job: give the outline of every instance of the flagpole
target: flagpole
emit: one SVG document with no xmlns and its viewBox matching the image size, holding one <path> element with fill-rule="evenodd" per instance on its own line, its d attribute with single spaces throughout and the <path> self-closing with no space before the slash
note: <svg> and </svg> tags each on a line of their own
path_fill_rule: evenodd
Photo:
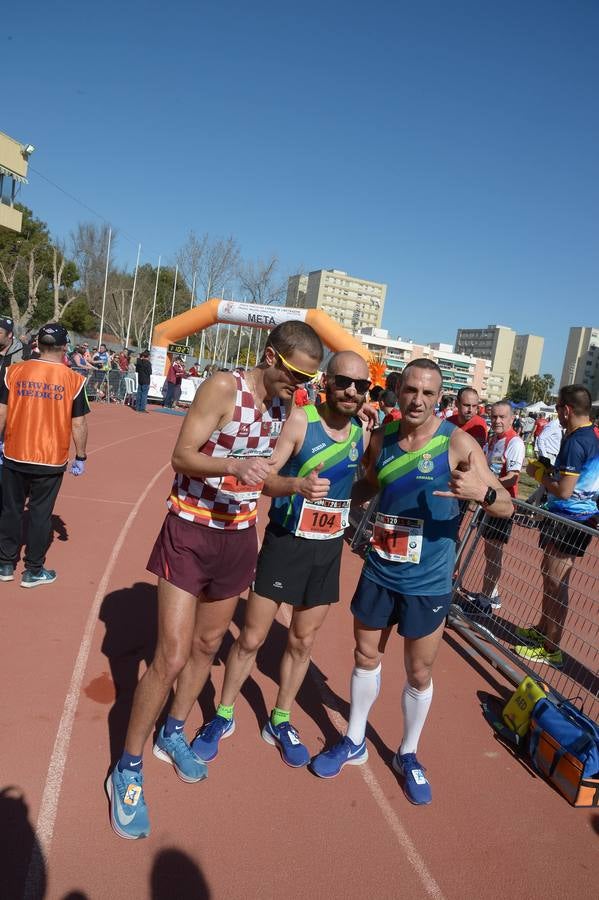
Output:
<svg viewBox="0 0 599 900">
<path fill-rule="evenodd" d="M 109 228 L 107 249 L 105 275 L 103 293 L 102 308 L 100 326 L 99 346 L 103 343 L 103 333 L 104 325 L 105 307 L 109 267 L 111 240 L 112 229 Z"/>
<path fill-rule="evenodd" d="M 154 292 L 152 312 L 148 344 L 148 348 L 151 349 L 153 331 L 158 287 L 159 278 L 161 262 L 161 256 L 159 256 L 157 270 L 155 286 Z"/>
<path fill-rule="evenodd" d="M 177 263 L 175 271 L 173 291 L 172 299 L 171 312 L 171 319 L 174 315 L 175 297 L 177 284 L 178 270 L 178 265 Z"/>
<path fill-rule="evenodd" d="M 253 329 L 251 327 L 250 329 L 248 345 L 248 346 L 246 350 L 246 361 L 245 370 L 247 371 L 248 367 L 249 367 L 252 338 Z"/>
<path fill-rule="evenodd" d="M 196 272 L 193 273 L 191 295 L 190 310 L 192 310 L 194 305 L 194 299 L 196 279 Z M 186 338 L 186 346 L 189 347 L 189 334 Z"/>
<path fill-rule="evenodd" d="M 125 346 L 128 348 L 129 343 L 131 323 L 133 307 L 135 297 L 136 285 L 137 278 L 139 265 L 141 248 L 141 244 L 138 244 L 138 249 L 136 265 L 135 269 L 134 278 L 130 308 L 128 320 L 127 333 Z"/>
</svg>

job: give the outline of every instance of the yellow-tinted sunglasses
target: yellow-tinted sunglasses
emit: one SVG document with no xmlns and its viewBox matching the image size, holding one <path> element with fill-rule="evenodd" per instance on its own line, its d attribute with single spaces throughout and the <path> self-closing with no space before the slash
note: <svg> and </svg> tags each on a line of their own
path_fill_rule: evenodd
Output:
<svg viewBox="0 0 599 900">
<path fill-rule="evenodd" d="M 316 379 L 318 375 L 318 372 L 310 373 L 305 372 L 288 362 L 285 358 L 275 347 L 270 345 L 282 364 L 282 367 L 293 381 L 299 384 L 310 382 Z"/>
</svg>

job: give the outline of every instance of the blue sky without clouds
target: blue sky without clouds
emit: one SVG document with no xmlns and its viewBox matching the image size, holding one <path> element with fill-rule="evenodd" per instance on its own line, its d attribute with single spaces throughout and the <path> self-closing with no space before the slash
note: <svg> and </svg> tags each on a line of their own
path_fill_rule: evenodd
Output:
<svg viewBox="0 0 599 900">
<path fill-rule="evenodd" d="M 599 325 L 599 5 L 593 0 L 506 2 L 318 2 L 157 2 L 47 3 L 34 0 L 5 18 L 0 34 L 1 130 L 36 147 L 31 166 L 110 220 L 120 231 L 118 258 L 133 268 L 138 240 L 145 260 L 172 259 L 190 229 L 237 237 L 248 259 L 278 253 L 285 269 L 339 268 L 389 285 L 384 324 L 393 335 L 420 341 L 454 341 L 457 328 L 498 323 L 546 337 L 542 369 L 559 377 L 569 325 Z M 91 215 L 33 172 L 21 198 L 61 236 Z"/>
</svg>

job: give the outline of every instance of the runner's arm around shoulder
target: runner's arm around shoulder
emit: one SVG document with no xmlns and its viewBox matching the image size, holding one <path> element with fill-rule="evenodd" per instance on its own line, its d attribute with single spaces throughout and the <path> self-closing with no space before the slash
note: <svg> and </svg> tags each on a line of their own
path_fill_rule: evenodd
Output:
<svg viewBox="0 0 599 900">
<path fill-rule="evenodd" d="M 451 470 L 451 478 L 448 491 L 434 491 L 435 496 L 465 500 L 472 500 L 480 503 L 489 515 L 500 518 L 510 518 L 514 510 L 511 498 L 507 490 L 489 468 L 485 456 L 477 442 L 465 432 L 456 428 L 451 435 L 449 450 L 449 459 Z M 485 501 L 489 487 L 495 492 L 496 496 L 492 503 Z"/>
<path fill-rule="evenodd" d="M 371 434 L 365 455 L 362 460 L 362 464 L 364 468 L 364 475 L 353 484 L 351 496 L 352 505 L 364 502 L 372 498 L 378 491 L 380 487 L 376 471 L 376 462 L 381 451 L 384 432 L 383 428 Z"/>
<path fill-rule="evenodd" d="M 238 478 L 237 466 L 243 461 L 232 457 L 226 458 L 212 457 L 199 452 L 215 430 L 225 425 L 231 418 L 235 406 L 236 388 L 234 376 L 229 373 L 217 373 L 202 384 L 196 393 L 182 426 L 173 451 L 171 462 L 175 472 L 192 477 L 233 475 Z"/>
<path fill-rule="evenodd" d="M 319 499 L 327 495 L 330 485 L 329 479 L 318 478 L 318 473 L 322 467 L 318 466 L 307 476 L 303 477 L 278 475 L 279 470 L 291 457 L 299 452 L 305 439 L 307 424 L 307 419 L 302 407 L 294 407 L 284 425 L 272 458 L 273 470 L 266 480 L 263 493 L 272 497 L 287 496 L 297 493 L 311 500 Z"/>
</svg>

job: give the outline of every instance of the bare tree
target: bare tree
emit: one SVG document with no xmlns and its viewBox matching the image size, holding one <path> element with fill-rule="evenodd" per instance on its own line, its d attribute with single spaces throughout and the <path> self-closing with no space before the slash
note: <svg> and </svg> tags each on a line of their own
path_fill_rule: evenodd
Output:
<svg viewBox="0 0 599 900">
<path fill-rule="evenodd" d="M 282 303 L 286 296 L 287 284 L 288 279 L 280 274 L 278 257 L 274 255 L 268 260 L 249 261 L 238 266 L 237 274 L 240 288 L 243 294 L 250 302 L 269 305 Z"/>
<path fill-rule="evenodd" d="M 94 315 L 100 317 L 108 245 L 109 225 L 100 226 L 93 222 L 78 223 L 76 230 L 71 233 L 72 254 L 80 276 L 80 283 L 82 291 L 85 295 L 90 309 Z M 112 277 L 115 272 L 112 262 L 109 269 L 109 290 L 112 286 Z M 117 238 L 117 233 L 113 228 L 110 247 L 114 248 Z"/>
<path fill-rule="evenodd" d="M 191 290 L 194 274 L 196 278 L 196 297 L 205 300 L 222 292 L 228 282 L 234 279 L 239 265 L 240 254 L 238 245 L 234 237 L 212 239 L 207 232 L 198 237 L 192 230 L 177 256 L 177 262 L 187 285 Z"/>
<path fill-rule="evenodd" d="M 67 259 L 64 242 L 56 241 L 52 246 L 52 282 L 54 306 L 53 315 L 53 321 L 59 321 L 66 309 L 79 297 L 79 293 L 74 286 L 79 277 L 75 265 Z"/>
</svg>

